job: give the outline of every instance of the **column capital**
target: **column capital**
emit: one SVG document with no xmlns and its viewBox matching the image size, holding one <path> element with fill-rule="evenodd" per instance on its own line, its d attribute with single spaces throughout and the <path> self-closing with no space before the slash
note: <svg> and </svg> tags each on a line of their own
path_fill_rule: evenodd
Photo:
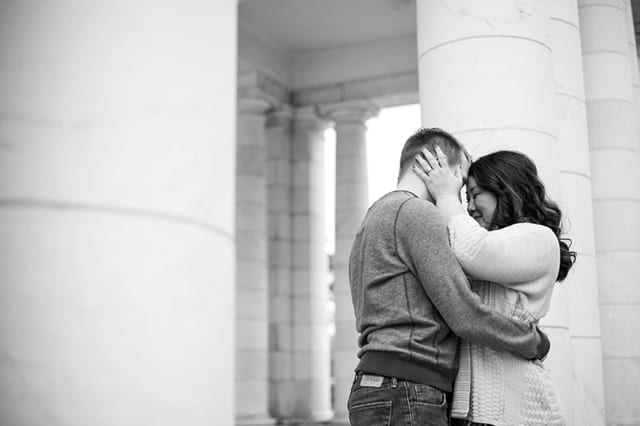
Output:
<svg viewBox="0 0 640 426">
<path fill-rule="evenodd" d="M 286 102 L 289 96 L 288 90 L 284 86 L 274 79 L 255 69 L 241 67 L 237 75 L 237 88 L 238 110 L 241 113 L 253 113 L 257 114 L 264 113 L 268 110 L 274 108 L 278 108 Z"/>
<path fill-rule="evenodd" d="M 346 124 L 359 124 L 364 125 L 366 120 L 378 114 L 379 108 L 372 101 L 365 99 L 359 100 L 321 105 L 319 108 L 321 114 L 333 120 L 337 125 Z"/>
<path fill-rule="evenodd" d="M 250 98 L 246 97 L 244 98 L 238 98 L 237 103 L 237 109 L 239 114 L 254 115 L 263 115 L 270 109 L 272 104 L 268 101 L 264 99 L 258 98 Z"/>
<path fill-rule="evenodd" d="M 323 131 L 330 125 L 329 121 L 319 114 L 315 106 L 306 106 L 294 109 L 293 117 L 294 121 L 293 122 L 295 130 L 300 130 Z"/>
<path fill-rule="evenodd" d="M 283 104 L 279 108 L 271 110 L 268 115 L 266 125 L 268 127 L 279 127 L 288 125 L 291 121 L 293 117 L 294 111 L 292 107 L 287 104 Z"/>
</svg>

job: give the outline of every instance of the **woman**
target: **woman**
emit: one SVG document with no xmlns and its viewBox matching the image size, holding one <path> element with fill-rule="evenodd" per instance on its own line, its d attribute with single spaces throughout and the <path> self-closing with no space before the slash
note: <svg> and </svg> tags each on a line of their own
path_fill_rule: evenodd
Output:
<svg viewBox="0 0 640 426">
<path fill-rule="evenodd" d="M 470 279 L 472 288 L 484 302 L 505 315 L 536 323 L 548 312 L 555 281 L 564 281 L 577 256 L 561 238 L 561 211 L 555 203 L 548 199 L 534 163 L 524 154 L 512 151 L 499 151 L 485 156 L 472 163 L 469 169 L 467 185 L 468 216 L 459 199 L 462 182 L 461 170 L 454 174 L 450 171 L 444 154 L 437 149 L 437 158 L 425 150 L 414 170 L 424 181 L 448 227 L 452 249 Z M 510 353 L 462 341 L 460 348 L 460 367 L 456 381 L 451 414 L 455 424 L 524 425 L 565 425 L 560 402 L 548 372 L 541 362 L 522 359 Z"/>
</svg>

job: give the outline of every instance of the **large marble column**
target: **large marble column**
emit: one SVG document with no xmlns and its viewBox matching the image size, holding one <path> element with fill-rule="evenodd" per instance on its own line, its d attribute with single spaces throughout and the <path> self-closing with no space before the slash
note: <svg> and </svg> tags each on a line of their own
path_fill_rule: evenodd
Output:
<svg viewBox="0 0 640 426">
<path fill-rule="evenodd" d="M 606 416 L 607 424 L 632 424 L 640 422 L 638 403 L 640 397 L 640 328 L 631 324 L 638 324 L 640 317 L 640 217 L 640 160 L 636 130 L 633 88 L 627 38 L 625 12 L 628 3 L 622 0 L 595 1 L 591 0 L 579 0 L 579 10 L 591 159 L 597 269 L 598 273 Z"/>
<path fill-rule="evenodd" d="M 637 48 L 635 26 L 633 16 L 632 4 L 630 0 L 624 0 L 624 8 L 626 24 L 627 43 L 629 63 L 631 71 L 632 84 L 633 88 L 635 116 L 636 135 L 638 136 L 638 150 L 640 150 L 640 73 Z"/>
<path fill-rule="evenodd" d="M 293 383 L 293 357 L 292 320 L 293 316 L 292 261 L 292 171 L 291 126 L 292 111 L 290 107 L 286 106 L 269 114 L 266 125 L 267 174 L 268 180 L 267 195 L 268 217 L 269 309 L 269 403 L 271 416 L 279 420 L 292 418 L 295 407 L 295 393 Z"/>
<path fill-rule="evenodd" d="M 236 424 L 241 425 L 260 425 L 273 423 L 268 414 L 268 374 L 269 352 L 268 334 L 269 324 L 268 310 L 267 217 L 267 187 L 265 133 L 266 112 L 271 105 L 267 99 L 255 96 L 238 98 L 237 145 L 236 226 Z"/>
<path fill-rule="evenodd" d="M 63 0 L 55 2 L 2 2 L 0 6 L 0 95 L 0 253 L 0 424 L 28 426 L 197 425 L 230 425 L 233 421 L 233 399 L 234 331 L 234 196 L 235 132 L 236 1 L 195 2 L 188 9 L 175 2 L 150 10 L 148 1 L 94 2 Z"/>
<path fill-rule="evenodd" d="M 334 394 L 335 424 L 349 424 L 346 405 L 353 380 L 358 348 L 354 314 L 350 291 L 348 269 L 349 255 L 355 234 L 369 206 L 366 136 L 366 120 L 378 113 L 377 107 L 366 101 L 353 102 L 323 106 L 323 114 L 335 121 L 336 139 L 336 175 L 335 220 L 334 291 L 336 310 L 335 318 L 336 330 L 333 345 L 334 378 L 335 388 Z"/>
<path fill-rule="evenodd" d="M 550 43 L 550 2 L 533 0 L 514 2 L 510 0 L 500 0 L 487 3 L 470 0 L 457 0 L 445 2 L 417 2 L 419 77 L 423 127 L 441 127 L 455 134 L 469 149 L 474 156 L 501 149 L 514 149 L 527 153 L 534 161 L 552 197 L 558 199 L 560 192 L 559 146 L 555 119 L 553 115 L 555 95 L 553 52 Z M 542 322 L 552 342 L 552 350 L 545 363 L 550 368 L 564 405 L 568 408 L 571 403 L 569 324 L 566 287 L 556 286 L 550 311 Z"/>
<path fill-rule="evenodd" d="M 329 123 L 318 117 L 313 107 L 305 107 L 296 110 L 294 114 L 292 145 L 292 202 L 293 226 L 292 237 L 293 279 L 292 284 L 293 306 L 292 313 L 294 410 L 292 420 L 302 424 L 329 420 L 333 414 L 331 406 L 330 342 L 329 327 L 329 279 L 328 256 L 326 249 L 324 186 L 324 131 Z"/>
<path fill-rule="evenodd" d="M 555 116 L 557 120 L 557 133 L 560 144 L 561 170 L 560 183 L 561 189 L 560 206 L 565 218 L 563 222 L 578 258 L 568 277 L 560 286 L 568 293 L 571 354 L 571 368 L 567 370 L 564 379 L 571 383 L 571 401 L 566 413 L 570 424 L 580 425 L 589 424 L 604 424 L 604 404 L 597 274 L 593 233 L 594 229 L 592 207 L 591 176 L 584 85 L 577 2 L 573 0 L 556 0 L 552 3 L 551 34 L 551 45 L 553 52 L 556 93 L 555 100 Z"/>
</svg>

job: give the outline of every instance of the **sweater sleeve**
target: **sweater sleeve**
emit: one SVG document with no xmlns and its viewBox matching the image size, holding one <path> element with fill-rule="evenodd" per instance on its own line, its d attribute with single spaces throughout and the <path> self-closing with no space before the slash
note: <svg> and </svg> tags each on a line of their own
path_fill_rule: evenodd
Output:
<svg viewBox="0 0 640 426">
<path fill-rule="evenodd" d="M 452 330 L 461 337 L 472 342 L 515 353 L 527 359 L 543 358 L 549 350 L 549 339 L 538 330 L 535 324 L 530 324 L 503 315 L 483 304 L 477 295 L 471 291 L 466 277 L 450 248 L 445 225 L 435 207 L 418 199 L 404 204 L 396 220 L 396 242 L 398 253 L 406 262 L 420 281 L 427 295 Z"/>
<path fill-rule="evenodd" d="M 541 225 L 529 223 L 519 223 L 494 231 L 488 231 L 480 226 L 474 219 L 467 215 L 457 215 L 452 217 L 448 225 L 450 243 L 454 254 L 467 274 L 476 279 L 494 282 L 509 287 L 515 288 L 522 283 L 527 283 L 550 274 L 556 274 L 559 266 L 559 248 L 557 239 L 550 229 Z"/>
</svg>

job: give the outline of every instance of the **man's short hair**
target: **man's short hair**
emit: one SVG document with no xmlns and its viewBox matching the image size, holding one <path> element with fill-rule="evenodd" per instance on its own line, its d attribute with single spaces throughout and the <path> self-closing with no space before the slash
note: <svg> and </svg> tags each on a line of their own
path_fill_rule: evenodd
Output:
<svg viewBox="0 0 640 426">
<path fill-rule="evenodd" d="M 404 145 L 401 155 L 398 181 L 402 178 L 407 171 L 410 171 L 415 162 L 416 156 L 420 154 L 421 150 L 426 147 L 435 157 L 435 147 L 439 146 L 442 151 L 447 155 L 449 164 L 454 165 L 460 164 L 463 154 L 471 162 L 471 157 L 465 148 L 449 133 L 439 128 L 421 128 L 408 138 Z"/>
</svg>

